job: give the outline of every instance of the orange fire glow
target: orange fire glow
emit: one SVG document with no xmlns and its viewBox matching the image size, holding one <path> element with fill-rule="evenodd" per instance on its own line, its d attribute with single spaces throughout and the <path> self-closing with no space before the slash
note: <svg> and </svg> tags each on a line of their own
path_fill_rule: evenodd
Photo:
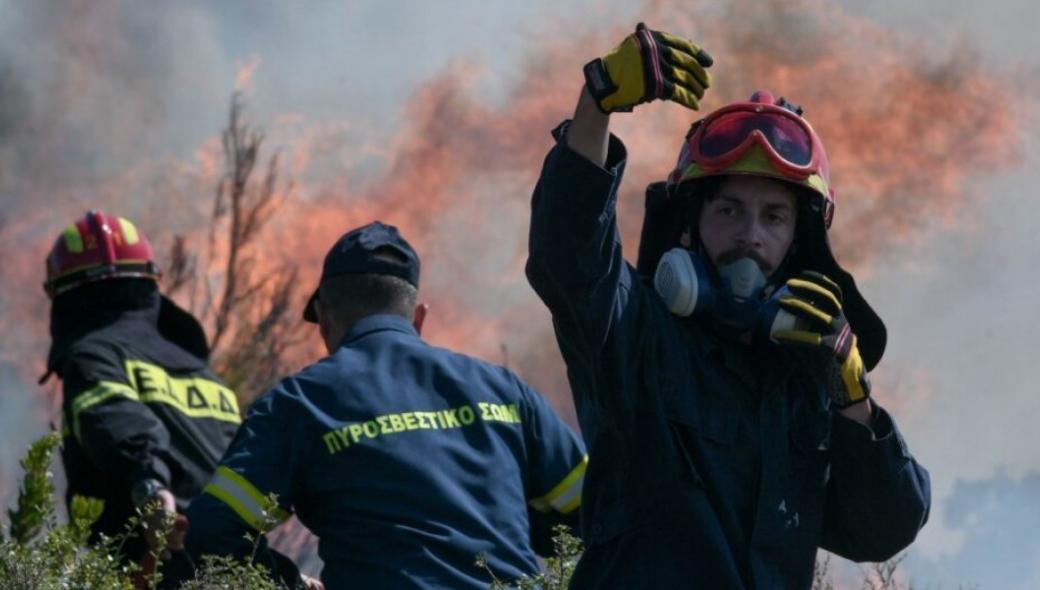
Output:
<svg viewBox="0 0 1040 590">
<path fill-rule="evenodd" d="M 972 199 L 983 198 L 976 180 L 1009 169 L 1018 159 L 1021 137 L 1009 80 L 984 70 L 969 50 L 932 58 L 918 42 L 864 20 L 855 19 L 821 1 L 806 1 L 795 4 L 738 2 L 726 9 L 682 10 L 656 2 L 641 15 L 647 23 L 691 36 L 715 55 L 714 85 L 705 101 L 706 110 L 748 96 L 756 88 L 767 88 L 801 104 L 828 146 L 839 203 L 832 235 L 841 260 L 863 273 L 879 251 L 911 243 L 915 231 L 934 218 L 956 223 L 958 210 Z M 500 81 L 457 67 L 433 79 L 409 101 L 402 130 L 390 147 L 383 176 L 358 184 L 349 175 L 299 188 L 306 197 L 283 222 L 279 242 L 298 255 L 302 271 L 313 278 L 326 248 L 343 230 L 375 218 L 398 224 L 419 248 L 427 264 L 425 290 L 435 305 L 431 333 L 437 341 L 491 358 L 501 358 L 501 343 L 509 345 L 511 362 L 537 373 L 545 359 L 526 362 L 527 354 L 553 347 L 545 320 L 534 326 L 528 318 L 542 313 L 530 296 L 517 297 L 513 305 L 488 304 L 508 289 L 526 289 L 520 273 L 524 257 L 529 196 L 543 155 L 551 145 L 548 130 L 571 112 L 581 83 L 580 65 L 596 53 L 607 50 L 631 28 L 628 24 L 608 30 L 561 36 L 546 32 L 518 75 Z M 696 115 L 675 105 L 655 104 L 641 107 L 632 115 L 617 115 L 615 129 L 629 147 L 630 161 L 620 200 L 622 231 L 628 253 L 635 253 L 644 186 L 669 172 L 684 132 Z M 481 84 L 509 84 L 512 99 L 495 106 L 481 99 Z M 554 382 L 548 389 L 565 394 L 564 382 Z M 291 150 L 317 158 L 305 145 Z M 518 340 L 532 345 L 530 350 L 513 348 Z"/>
<path fill-rule="evenodd" d="M 550 146 L 549 129 L 571 112 L 581 83 L 580 65 L 611 47 L 632 28 L 629 23 L 594 32 L 568 22 L 538 34 L 520 70 L 496 79 L 493 72 L 456 64 L 431 80 L 408 100 L 400 130 L 389 144 L 336 142 L 336 135 L 359 122 L 327 120 L 308 128 L 301 114 L 280 116 L 275 123 L 300 129 L 284 147 L 287 166 L 296 183 L 266 240 L 272 247 L 256 263 L 259 267 L 289 257 L 299 265 L 303 293 L 313 284 L 325 250 L 343 230 L 376 218 L 399 225 L 425 258 L 424 292 L 434 305 L 428 334 L 441 343 L 501 361 L 503 344 L 516 368 L 554 377 L 541 383 L 566 407 L 566 388 L 558 362 L 539 353 L 553 349 L 546 316 L 522 280 L 529 198 L 541 159 Z M 703 3 L 695 9 L 653 2 L 639 16 L 648 24 L 691 37 L 714 55 L 713 86 L 704 102 L 705 111 L 764 87 L 801 104 L 828 146 L 839 204 L 832 236 L 843 262 L 862 272 L 878 251 L 907 242 L 926 219 L 957 221 L 957 210 L 970 200 L 983 197 L 976 180 L 1006 170 L 1017 161 L 1021 137 L 1010 79 L 984 69 L 969 50 L 936 57 L 913 39 L 846 14 L 822 0 L 764 4 L 747 0 L 720 8 Z M 619 203 L 622 235 L 629 255 L 635 252 L 644 185 L 667 174 L 686 128 L 698 115 L 673 104 L 642 105 L 634 114 L 615 116 L 615 130 L 627 143 L 631 159 Z M 198 248 L 206 239 L 189 221 L 204 219 L 221 165 L 219 144 L 215 139 L 200 147 L 196 161 L 164 167 L 152 205 L 138 219 L 159 244 L 166 237 L 171 203 L 177 202 L 178 227 Z M 116 177 L 88 190 L 117 205 L 133 200 L 119 191 L 130 179 Z M 39 267 L 21 264 L 3 269 L 15 284 L 35 284 Z M 482 99 L 481 87 L 508 85 L 510 99 L 497 105 Z M 235 85 L 245 86 L 262 62 L 257 57 L 239 67 Z M 41 308 L 37 292 L 15 294 L 15 309 Z M 359 171 L 350 160 L 363 157 L 378 161 L 382 172 Z M 306 345 L 295 353 L 303 364 L 317 349 Z M 52 211 L 35 222 L 53 226 Z M 343 161 L 329 163 L 329 155 L 344 153 Z"/>
</svg>

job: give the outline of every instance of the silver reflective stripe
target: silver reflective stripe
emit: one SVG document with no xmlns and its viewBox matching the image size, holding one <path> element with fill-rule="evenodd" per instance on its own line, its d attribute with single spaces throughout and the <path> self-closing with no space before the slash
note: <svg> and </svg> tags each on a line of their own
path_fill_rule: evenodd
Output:
<svg viewBox="0 0 1040 590">
<path fill-rule="evenodd" d="M 215 472 L 211 482 L 207 485 L 205 490 L 226 503 L 248 524 L 254 528 L 258 528 L 264 517 L 264 511 L 262 506 L 247 489 L 243 488 L 239 481 L 223 472 L 228 468 L 222 467 Z"/>
<path fill-rule="evenodd" d="M 565 491 L 549 502 L 556 511 L 563 513 L 569 513 L 575 508 L 580 505 L 580 499 L 583 487 L 584 473 L 578 479 L 573 482 Z"/>
</svg>

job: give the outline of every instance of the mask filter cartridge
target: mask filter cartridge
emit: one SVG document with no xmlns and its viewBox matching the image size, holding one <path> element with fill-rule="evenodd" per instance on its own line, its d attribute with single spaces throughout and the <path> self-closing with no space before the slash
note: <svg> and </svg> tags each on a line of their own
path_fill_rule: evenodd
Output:
<svg viewBox="0 0 1040 590">
<path fill-rule="evenodd" d="M 739 333 L 753 330 L 759 335 L 768 337 L 776 331 L 802 329 L 802 323 L 779 306 L 779 298 L 790 293 L 785 286 L 763 301 L 767 280 L 756 262 L 749 258 L 742 258 L 719 268 L 718 282 L 712 281 L 706 265 L 696 253 L 680 248 L 674 248 L 663 255 L 655 272 L 654 287 L 670 311 L 677 316 L 686 317 L 696 314 L 707 314 L 712 316 L 722 325 Z"/>
</svg>

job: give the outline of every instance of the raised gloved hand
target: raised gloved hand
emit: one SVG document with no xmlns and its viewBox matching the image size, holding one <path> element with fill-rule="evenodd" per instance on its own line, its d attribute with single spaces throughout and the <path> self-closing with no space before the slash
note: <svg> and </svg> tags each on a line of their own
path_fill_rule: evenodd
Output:
<svg viewBox="0 0 1040 590">
<path fill-rule="evenodd" d="M 864 400 L 870 395 L 870 383 L 856 343 L 856 338 L 842 310 L 842 292 L 839 286 L 822 274 L 806 270 L 785 284 L 790 293 L 780 297 L 779 302 L 782 309 L 795 316 L 801 329 L 772 331 L 771 338 L 780 344 L 794 346 L 818 353 L 811 355 L 817 358 L 827 380 L 833 403 L 841 410 Z"/>
<path fill-rule="evenodd" d="M 620 111 L 631 111 L 635 105 L 657 99 L 672 100 L 694 110 L 699 109 L 699 101 L 710 84 L 710 75 L 704 70 L 713 64 L 711 56 L 688 40 L 669 34 L 651 30 L 639 22 L 635 31 L 605 57 L 593 60 L 584 67 L 586 85 L 597 106 L 605 113 Z"/>
</svg>

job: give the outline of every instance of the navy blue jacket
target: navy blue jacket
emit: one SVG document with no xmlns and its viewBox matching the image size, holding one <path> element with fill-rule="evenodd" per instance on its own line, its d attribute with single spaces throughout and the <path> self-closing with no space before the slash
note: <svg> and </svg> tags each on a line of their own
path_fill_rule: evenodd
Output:
<svg viewBox="0 0 1040 590">
<path fill-rule="evenodd" d="M 485 554 L 494 576 L 507 581 L 538 571 L 529 512 L 577 516 L 587 459 L 580 439 L 562 422 L 543 399 L 508 370 L 424 343 L 405 317 L 375 314 L 354 324 L 334 354 L 288 378 L 256 401 L 204 494 L 191 504 L 188 546 L 190 553 L 249 553 L 242 536 L 249 526 L 259 528 L 263 498 L 276 493 L 280 509 L 271 512 L 283 519 L 291 510 L 319 539 L 319 554 L 325 565 L 321 578 L 328 588 L 486 588 L 491 576 L 474 564 L 477 554 Z"/>
<path fill-rule="evenodd" d="M 591 455 L 582 508 L 582 528 L 587 547 L 572 581 L 572 588 L 809 588 L 817 546 L 854 560 L 885 560 L 909 544 L 927 519 L 930 504 L 929 475 L 913 459 L 889 415 L 877 406 L 872 430 L 830 410 L 828 393 L 807 376 L 777 347 L 742 345 L 715 335 L 707 324 L 676 319 L 622 256 L 614 205 L 625 162 L 625 147 L 612 136 L 605 170 L 567 148 L 564 138 L 549 152 L 534 196 L 527 272 L 530 282 L 551 311 L 557 338 L 566 362 L 579 419 Z"/>
</svg>

